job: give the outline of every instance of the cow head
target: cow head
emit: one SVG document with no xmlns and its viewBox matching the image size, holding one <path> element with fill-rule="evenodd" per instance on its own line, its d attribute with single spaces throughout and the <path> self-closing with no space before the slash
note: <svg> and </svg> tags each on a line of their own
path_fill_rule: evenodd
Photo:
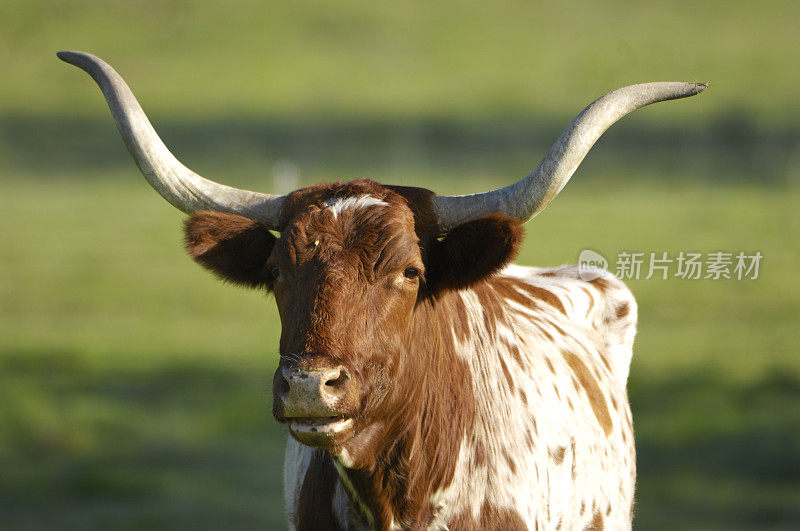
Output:
<svg viewBox="0 0 800 531">
<path fill-rule="evenodd" d="M 423 300 L 439 297 L 448 290 L 465 287 L 495 272 L 515 256 L 522 232 L 520 219 L 496 213 L 460 224 L 444 237 L 439 237 L 430 201 L 432 193 L 422 189 L 389 187 L 365 180 L 312 187 L 288 194 L 279 223 L 280 237 L 275 238 L 263 224 L 238 215 L 207 211 L 192 214 L 186 225 L 187 249 L 196 260 L 226 280 L 248 286 L 264 288 L 274 293 L 281 319 L 280 362 L 273 379 L 273 408 L 276 419 L 287 424 L 293 437 L 305 444 L 322 447 L 341 455 L 358 456 L 385 432 L 415 394 L 416 370 L 430 364 L 420 358 L 431 353 L 414 347 L 416 309 Z"/>
<path fill-rule="evenodd" d="M 615 120 L 649 103 L 695 95 L 707 86 L 699 83 L 649 83 L 621 88 L 591 103 L 568 126 L 533 173 L 506 188 L 468 196 L 438 196 L 426 190 L 385 186 L 366 181 L 311 187 L 280 196 L 235 189 L 204 179 L 181 164 L 162 143 L 127 85 L 111 67 L 93 55 L 77 52 L 61 52 L 58 57 L 87 71 L 101 87 L 121 135 L 143 175 L 162 196 L 179 209 L 192 215 L 186 226 L 187 247 L 196 260 L 228 281 L 274 291 L 281 318 L 280 365 L 274 377 L 274 412 L 277 419 L 288 424 L 293 435 L 302 443 L 340 450 L 367 445 L 414 393 L 413 379 L 403 378 L 430 348 L 413 349 L 417 307 L 447 291 L 465 287 L 492 274 L 513 256 L 521 236 L 520 225 L 537 214 L 559 193 L 596 140 Z"/>
</svg>

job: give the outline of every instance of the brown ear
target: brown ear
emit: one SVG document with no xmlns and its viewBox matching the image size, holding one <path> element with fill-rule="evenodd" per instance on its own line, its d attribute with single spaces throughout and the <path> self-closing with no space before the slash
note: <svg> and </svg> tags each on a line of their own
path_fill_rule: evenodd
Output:
<svg viewBox="0 0 800 531">
<path fill-rule="evenodd" d="M 192 258 L 224 280 L 250 287 L 271 287 L 271 278 L 265 268 L 265 264 L 277 239 L 263 225 L 256 221 L 238 215 L 211 211 L 203 211 L 191 215 L 185 223 L 185 246 Z"/>
<path fill-rule="evenodd" d="M 517 256 L 524 233 L 520 220 L 503 214 L 491 214 L 457 226 L 453 229 L 441 240 L 434 242 L 429 251 L 426 267 L 426 284 L 430 293 L 436 294 L 449 289 L 462 289 L 487 278 L 500 270 Z"/>
</svg>

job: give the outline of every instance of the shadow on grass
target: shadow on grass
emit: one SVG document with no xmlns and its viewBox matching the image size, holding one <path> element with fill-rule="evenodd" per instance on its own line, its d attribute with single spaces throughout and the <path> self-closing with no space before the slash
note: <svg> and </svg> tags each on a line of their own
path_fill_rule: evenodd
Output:
<svg viewBox="0 0 800 531">
<path fill-rule="evenodd" d="M 284 430 L 271 419 L 270 367 L 265 362 L 263 372 L 219 363 L 203 365 L 176 363 L 152 370 L 126 368 L 98 370 L 82 365 L 79 356 L 68 353 L 5 354 L 0 362 L 6 385 L 0 392 L 4 404 L 0 420 L 0 528 L 197 528 L 218 529 L 281 528 L 283 524 L 282 474 Z"/>
<path fill-rule="evenodd" d="M 271 419 L 269 383 L 272 367 L 266 363 L 259 371 L 221 364 L 169 364 L 157 369 L 92 369 L 71 353 L 40 355 L 6 354 L 0 362 L 4 377 L 0 469 L 0 510 L 4 528 L 263 528 L 283 527 L 281 478 L 284 431 Z M 631 394 L 636 422 L 639 457 L 639 488 L 636 525 L 642 529 L 682 529 L 797 528 L 800 524 L 800 510 L 795 502 L 800 498 L 800 380 L 793 376 L 777 373 L 744 388 L 707 376 L 674 377 L 653 385 L 633 376 Z"/>
<path fill-rule="evenodd" d="M 643 529 L 701 528 L 706 529 L 797 529 L 800 525 L 800 418 L 800 379 L 795 375 L 776 372 L 751 385 L 741 386 L 719 380 L 712 375 L 695 375 L 668 379 L 656 385 L 639 382 L 632 376 L 630 393 L 636 427 L 639 475 L 636 524 Z"/>
</svg>

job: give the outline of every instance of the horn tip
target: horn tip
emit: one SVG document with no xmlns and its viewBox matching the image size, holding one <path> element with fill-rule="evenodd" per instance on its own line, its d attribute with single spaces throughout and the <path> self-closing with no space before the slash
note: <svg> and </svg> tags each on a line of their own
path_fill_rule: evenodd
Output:
<svg viewBox="0 0 800 531">
<path fill-rule="evenodd" d="M 71 51 L 59 51 L 56 55 L 61 60 L 70 64 L 75 64 L 83 54 L 81 52 Z"/>
<path fill-rule="evenodd" d="M 698 94 L 702 92 L 706 89 L 708 88 L 709 84 L 706 82 L 697 82 L 695 83 L 694 83 L 696 91 Z"/>
<path fill-rule="evenodd" d="M 84 52 L 74 51 L 60 51 L 56 54 L 59 59 L 65 62 L 78 66 L 81 66 L 81 64 L 96 58 L 90 54 Z"/>
</svg>

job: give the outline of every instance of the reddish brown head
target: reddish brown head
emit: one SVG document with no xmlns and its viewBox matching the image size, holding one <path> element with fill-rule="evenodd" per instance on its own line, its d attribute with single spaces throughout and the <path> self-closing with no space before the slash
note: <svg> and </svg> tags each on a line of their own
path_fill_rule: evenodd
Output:
<svg viewBox="0 0 800 531">
<path fill-rule="evenodd" d="M 415 373 L 431 363 L 424 357 L 436 354 L 435 341 L 428 337 L 429 348 L 420 348 L 418 309 L 421 304 L 430 304 L 447 291 L 467 287 L 493 274 L 515 255 L 522 233 L 520 221 L 497 213 L 459 225 L 443 238 L 438 236 L 430 204 L 431 192 L 422 189 L 389 187 L 365 180 L 306 188 L 288 195 L 281 214 L 279 239 L 257 222 L 236 215 L 211 212 L 195 213 L 186 224 L 187 249 L 196 260 L 228 281 L 274 291 L 281 319 L 280 362 L 273 381 L 274 415 L 278 421 L 287 423 L 293 436 L 303 443 L 338 451 L 353 444 L 363 446 L 379 435 L 418 393 L 423 377 Z"/>
</svg>

